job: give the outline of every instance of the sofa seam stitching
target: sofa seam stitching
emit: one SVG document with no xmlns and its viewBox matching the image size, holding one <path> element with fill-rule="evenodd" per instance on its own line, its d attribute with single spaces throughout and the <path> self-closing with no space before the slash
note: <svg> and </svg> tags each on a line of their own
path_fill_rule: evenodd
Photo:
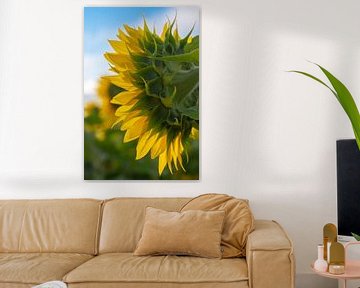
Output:
<svg viewBox="0 0 360 288">
<path fill-rule="evenodd" d="M 101 201 L 101 202 L 98 209 L 98 219 L 96 229 L 95 239 L 94 248 L 94 256 L 98 255 L 99 253 L 100 236 L 101 232 L 102 220 L 104 204 L 104 201 Z"/>
</svg>

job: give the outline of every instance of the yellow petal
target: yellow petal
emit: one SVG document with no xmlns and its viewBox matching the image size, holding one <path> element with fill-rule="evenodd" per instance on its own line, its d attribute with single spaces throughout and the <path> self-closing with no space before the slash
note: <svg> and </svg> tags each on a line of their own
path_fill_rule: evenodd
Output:
<svg viewBox="0 0 360 288">
<path fill-rule="evenodd" d="M 174 37 L 176 41 L 179 41 L 180 39 L 180 37 L 178 32 L 178 28 L 177 27 L 174 31 Z"/>
<path fill-rule="evenodd" d="M 161 136 L 154 145 L 151 150 L 151 158 L 153 159 L 157 157 L 165 151 L 166 147 L 166 138 L 167 138 L 166 134 L 162 136 Z"/>
<path fill-rule="evenodd" d="M 128 25 L 125 24 L 124 27 L 129 36 L 133 38 L 140 39 L 142 36 L 142 34 L 140 30 L 137 30 L 133 28 Z"/>
<path fill-rule="evenodd" d="M 129 113 L 127 112 L 124 113 L 119 115 L 117 115 L 118 117 L 118 122 L 119 120 L 118 124 L 119 123 L 126 119 L 127 118 Z"/>
<path fill-rule="evenodd" d="M 186 172 L 186 171 L 183 165 L 182 158 L 181 154 L 178 154 L 178 161 L 180 165 L 184 172 Z"/>
<path fill-rule="evenodd" d="M 135 117 L 140 115 L 140 111 L 139 110 L 136 110 L 132 111 L 127 111 L 122 113 L 116 116 L 118 117 L 117 121 L 113 124 L 113 126 L 121 122 Z"/>
<path fill-rule="evenodd" d="M 104 56 L 108 61 L 110 63 L 116 66 L 117 67 L 123 67 L 121 68 L 130 67 L 134 67 L 130 57 L 128 54 L 112 53 L 105 53 Z"/>
<path fill-rule="evenodd" d="M 171 161 L 172 163 L 172 158 L 171 149 L 168 149 L 167 154 L 167 164 L 169 169 L 171 173 L 172 174 L 173 174 L 172 170 L 172 166 Z"/>
<path fill-rule="evenodd" d="M 136 126 L 138 121 L 139 122 L 142 123 L 142 117 L 133 117 L 135 118 L 130 118 L 130 119 L 126 121 L 126 120 L 124 121 L 121 127 L 122 132 L 123 131 L 127 130 L 133 126 Z"/>
<path fill-rule="evenodd" d="M 174 155 L 176 158 L 179 153 L 181 138 L 181 134 L 180 132 L 173 142 L 174 154 Z"/>
<path fill-rule="evenodd" d="M 154 144 L 152 148 L 151 149 L 151 159 L 153 159 L 157 157 L 160 153 L 159 154 L 161 139 L 158 139 Z"/>
<path fill-rule="evenodd" d="M 143 134 L 147 127 L 147 123 L 146 121 L 142 123 L 138 123 L 138 125 L 134 126 L 133 126 L 126 131 L 123 142 L 125 143 L 136 139 L 138 138 Z"/>
<path fill-rule="evenodd" d="M 161 34 L 161 39 L 164 40 L 165 38 L 166 33 L 169 28 L 169 24 L 167 23 L 166 22 L 163 28 L 163 30 Z"/>
<path fill-rule="evenodd" d="M 119 109 L 118 107 L 115 113 L 116 116 L 120 116 L 124 113 L 126 113 L 131 112 L 128 110 L 131 110 L 133 108 L 137 101 L 133 102 L 132 102 L 127 105 L 120 106 Z"/>
<path fill-rule="evenodd" d="M 109 40 L 109 43 L 113 49 L 117 52 L 121 53 L 122 54 L 129 54 L 127 49 L 125 43 L 120 41 L 114 40 Z"/>
<path fill-rule="evenodd" d="M 130 79 L 124 77 L 124 73 L 120 74 L 122 75 L 108 76 L 104 76 L 104 78 L 108 79 L 111 83 L 117 86 L 127 90 L 135 90 L 137 89 L 132 83 Z"/>
<path fill-rule="evenodd" d="M 126 43 L 128 43 L 130 39 L 128 35 L 120 29 L 118 29 L 118 35 L 117 35 L 119 39 L 125 42 Z"/>
<path fill-rule="evenodd" d="M 174 147 L 174 140 L 170 145 L 171 152 L 172 156 L 172 160 L 174 163 L 175 169 L 178 170 L 177 161 L 177 155 L 175 154 Z"/>
<path fill-rule="evenodd" d="M 159 175 L 161 175 L 167 163 L 167 151 L 165 150 L 161 155 L 160 153 L 159 160 L 158 169 Z"/>
<path fill-rule="evenodd" d="M 140 90 L 134 90 L 132 91 L 124 91 L 119 93 L 115 96 L 112 98 L 111 103 L 121 105 L 125 105 L 132 101 L 132 100 L 138 96 L 141 92 Z"/>
<path fill-rule="evenodd" d="M 123 119 L 119 118 L 112 124 L 111 128 L 113 128 L 119 124 L 119 123 L 123 121 Z"/>
<path fill-rule="evenodd" d="M 110 63 L 110 66 L 109 71 L 116 73 L 120 73 L 118 72 L 121 71 L 118 66 L 117 69 L 114 65 L 113 67 Z"/>
<path fill-rule="evenodd" d="M 142 134 L 139 140 L 136 148 L 136 150 L 142 150 L 144 145 L 145 145 L 147 139 L 150 135 L 152 131 L 151 129 Z"/>
<path fill-rule="evenodd" d="M 125 119 L 124 117 L 124 121 L 127 121 L 133 118 L 141 115 L 141 111 L 139 110 L 134 110 L 132 111 L 131 111 L 127 113 Z M 146 119 L 148 118 L 144 116 L 144 119 Z"/>
<path fill-rule="evenodd" d="M 173 158 L 176 169 L 178 170 L 177 163 L 179 157 L 177 157 L 181 154 L 180 149 L 181 137 L 181 133 L 179 133 L 173 142 Z"/>
<path fill-rule="evenodd" d="M 184 150 L 184 148 L 182 143 L 180 140 L 179 145 L 179 150 L 181 154 L 182 154 L 182 153 Z"/>
<path fill-rule="evenodd" d="M 143 158 L 150 150 L 154 144 L 157 139 L 158 135 L 158 133 L 151 134 L 152 129 L 148 135 L 145 135 L 146 133 L 144 135 L 144 137 L 141 137 L 136 148 L 137 155 L 136 156 L 136 160 Z"/>
<path fill-rule="evenodd" d="M 192 127 L 190 135 L 190 137 L 194 139 L 198 139 L 199 135 L 199 130 L 193 127 Z"/>
<path fill-rule="evenodd" d="M 130 37 L 124 33 L 120 28 L 118 31 L 118 38 L 126 44 L 127 49 L 129 49 L 134 52 L 142 52 L 142 48 L 140 47 L 139 46 L 139 42 L 137 38 L 134 38 Z"/>
</svg>

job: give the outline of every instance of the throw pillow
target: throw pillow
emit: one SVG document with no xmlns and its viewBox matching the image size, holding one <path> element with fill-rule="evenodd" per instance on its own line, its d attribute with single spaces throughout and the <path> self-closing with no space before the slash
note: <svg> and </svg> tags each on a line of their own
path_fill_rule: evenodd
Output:
<svg viewBox="0 0 360 288">
<path fill-rule="evenodd" d="M 206 211 L 192 210 L 181 212 L 170 212 L 150 207 L 146 207 L 145 220 L 141 237 L 133 254 L 138 256 L 151 255 L 188 255 L 212 258 L 221 258 L 221 235 L 225 213 L 224 211 Z"/>
</svg>

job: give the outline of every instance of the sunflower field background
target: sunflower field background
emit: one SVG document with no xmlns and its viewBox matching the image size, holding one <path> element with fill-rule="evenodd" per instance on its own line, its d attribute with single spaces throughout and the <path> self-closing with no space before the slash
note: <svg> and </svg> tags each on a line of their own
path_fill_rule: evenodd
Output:
<svg viewBox="0 0 360 288">
<path fill-rule="evenodd" d="M 199 57 L 199 7 L 85 7 L 84 12 L 84 180 L 199 180 L 199 72 L 200 68 Z"/>
</svg>

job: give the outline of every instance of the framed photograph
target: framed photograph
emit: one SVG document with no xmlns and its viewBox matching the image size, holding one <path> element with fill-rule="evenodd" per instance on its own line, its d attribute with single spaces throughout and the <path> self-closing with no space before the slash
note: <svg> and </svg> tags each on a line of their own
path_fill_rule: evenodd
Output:
<svg viewBox="0 0 360 288">
<path fill-rule="evenodd" d="M 200 62 L 200 7 L 84 7 L 84 180 L 199 180 L 199 128 Z"/>
</svg>

